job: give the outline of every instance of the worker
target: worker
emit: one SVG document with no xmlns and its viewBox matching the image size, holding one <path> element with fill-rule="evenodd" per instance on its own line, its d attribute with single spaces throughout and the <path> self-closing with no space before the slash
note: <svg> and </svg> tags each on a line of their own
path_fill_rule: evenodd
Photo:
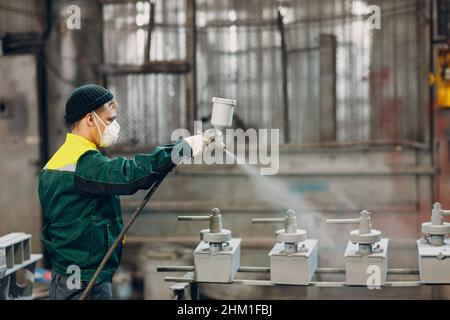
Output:
<svg viewBox="0 0 450 320">
<path fill-rule="evenodd" d="M 130 160 L 123 157 L 110 158 L 102 154 L 98 149 L 112 146 L 118 139 L 120 128 L 117 118 L 118 104 L 112 93 L 99 85 L 87 84 L 73 90 L 67 100 L 64 118 L 71 128 L 71 132 L 67 134 L 65 141 L 41 171 L 39 177 L 39 196 L 44 215 L 44 222 L 41 237 L 52 264 L 52 277 L 49 293 L 51 299 L 63 300 L 79 298 L 111 245 L 118 236 L 123 226 L 119 196 L 134 194 L 137 190 L 150 188 L 155 181 L 174 167 L 173 159 L 183 159 L 197 155 L 207 147 L 210 141 L 201 135 L 187 137 L 171 144 L 158 146 L 150 153 L 137 155 Z M 88 299 L 112 299 L 111 281 L 114 274 L 120 263 L 123 243 L 115 251 L 99 276 Z M 176 157 L 171 157 L 176 152 Z"/>
</svg>

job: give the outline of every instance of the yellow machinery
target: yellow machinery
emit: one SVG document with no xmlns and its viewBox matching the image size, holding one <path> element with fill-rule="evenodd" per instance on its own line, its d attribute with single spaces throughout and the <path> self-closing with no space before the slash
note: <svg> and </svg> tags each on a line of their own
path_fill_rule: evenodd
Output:
<svg viewBox="0 0 450 320">
<path fill-rule="evenodd" d="M 437 89 L 437 103 L 438 107 L 443 108 L 450 108 L 450 48 L 447 47 L 438 49 L 437 58 L 437 74 L 435 79 L 431 79 L 436 81 Z"/>
</svg>

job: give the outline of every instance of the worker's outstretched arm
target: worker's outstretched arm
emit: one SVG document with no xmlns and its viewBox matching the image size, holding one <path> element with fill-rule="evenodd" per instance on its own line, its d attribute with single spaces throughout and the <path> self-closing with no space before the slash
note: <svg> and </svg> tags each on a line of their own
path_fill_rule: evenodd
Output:
<svg viewBox="0 0 450 320">
<path fill-rule="evenodd" d="M 111 159 L 103 155 L 98 150 L 92 150 L 85 153 L 78 159 L 75 175 L 75 186 L 77 190 L 91 194 L 101 194 L 130 195 L 141 189 L 148 189 L 158 178 L 169 170 L 175 165 L 173 159 L 191 156 L 192 150 L 189 144 L 184 139 L 171 144 L 164 145 L 156 147 L 150 154 L 140 154 L 130 159 L 119 157 Z M 176 154 L 175 158 L 172 157 L 172 153 Z"/>
</svg>

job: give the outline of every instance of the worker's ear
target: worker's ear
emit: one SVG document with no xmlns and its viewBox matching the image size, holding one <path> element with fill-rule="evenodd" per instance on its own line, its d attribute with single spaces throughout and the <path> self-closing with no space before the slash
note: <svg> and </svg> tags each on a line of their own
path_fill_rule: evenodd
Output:
<svg viewBox="0 0 450 320">
<path fill-rule="evenodd" d="M 88 127 L 95 127 L 96 125 L 95 121 L 94 116 L 92 113 L 88 113 L 87 115 L 86 113 L 85 120 Z"/>
</svg>

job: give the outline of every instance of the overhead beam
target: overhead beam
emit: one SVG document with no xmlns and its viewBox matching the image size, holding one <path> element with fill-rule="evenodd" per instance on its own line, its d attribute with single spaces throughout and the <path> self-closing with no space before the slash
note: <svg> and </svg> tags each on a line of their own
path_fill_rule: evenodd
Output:
<svg viewBox="0 0 450 320">
<path fill-rule="evenodd" d="M 99 72 L 104 75 L 132 74 L 152 74 L 156 73 L 175 74 L 184 74 L 190 72 L 191 68 L 189 63 L 184 60 L 174 60 L 170 61 L 153 61 L 146 63 L 142 65 L 124 65 L 104 64 L 99 66 Z"/>
</svg>

